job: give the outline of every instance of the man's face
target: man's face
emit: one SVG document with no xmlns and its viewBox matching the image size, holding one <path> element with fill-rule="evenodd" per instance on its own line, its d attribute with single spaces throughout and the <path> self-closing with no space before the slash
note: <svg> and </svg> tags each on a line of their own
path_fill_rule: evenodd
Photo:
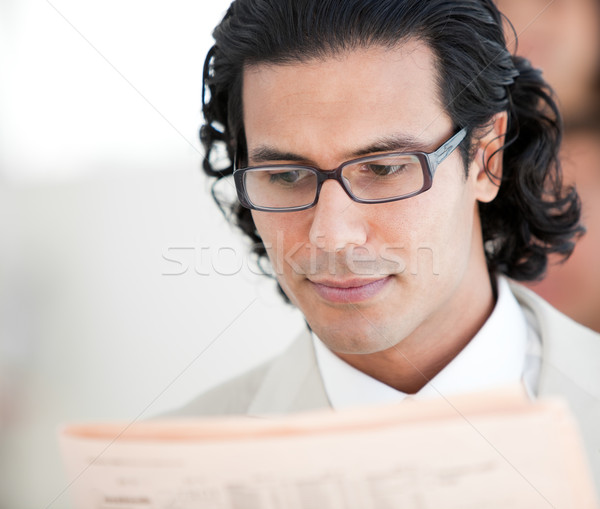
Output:
<svg viewBox="0 0 600 509">
<path fill-rule="evenodd" d="M 256 227 L 266 246 L 279 282 L 291 301 L 301 309 L 314 332 L 333 350 L 340 353 L 371 353 L 385 350 L 407 339 L 452 333 L 469 321 L 465 317 L 480 309 L 482 292 L 489 287 L 477 209 L 477 199 L 491 199 L 488 180 L 480 172 L 482 153 L 477 156 L 467 179 L 463 161 L 457 149 L 438 167 L 431 190 L 412 198 L 384 204 L 360 204 L 353 202 L 338 183 L 330 179 L 323 184 L 317 206 L 304 211 L 279 213 L 252 211 Z M 410 41 L 393 49 L 374 47 L 346 52 L 326 59 L 282 65 L 256 64 L 245 69 L 243 90 L 244 118 L 250 165 L 286 163 L 305 164 L 328 170 L 363 153 L 384 150 L 432 152 L 455 132 L 437 88 L 433 54 L 426 44 Z"/>
</svg>

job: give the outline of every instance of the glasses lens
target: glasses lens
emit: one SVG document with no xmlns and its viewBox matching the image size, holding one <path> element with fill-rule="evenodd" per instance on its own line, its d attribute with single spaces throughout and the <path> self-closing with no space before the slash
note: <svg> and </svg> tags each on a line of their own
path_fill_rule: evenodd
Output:
<svg viewBox="0 0 600 509">
<path fill-rule="evenodd" d="M 279 167 L 277 168 L 257 168 L 247 171 L 244 175 L 244 184 L 248 198 L 255 206 L 269 208 L 288 208 L 305 206 L 312 203 L 315 199 L 317 186 L 317 175 L 309 169 Z"/>
<path fill-rule="evenodd" d="M 398 155 L 375 159 L 370 159 L 344 167 L 342 175 L 351 192 L 358 198 L 368 200 L 378 200 L 406 196 L 420 191 L 424 184 L 424 174 L 419 157 L 412 155 Z"/>
</svg>

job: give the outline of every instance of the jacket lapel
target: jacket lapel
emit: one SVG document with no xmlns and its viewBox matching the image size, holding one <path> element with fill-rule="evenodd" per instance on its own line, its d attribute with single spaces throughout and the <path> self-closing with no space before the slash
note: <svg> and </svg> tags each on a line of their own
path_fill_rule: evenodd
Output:
<svg viewBox="0 0 600 509">
<path fill-rule="evenodd" d="M 284 353 L 274 360 L 267 372 L 260 387 L 248 408 L 248 415 L 259 415 L 296 412 L 331 406 L 327 397 L 314 352 L 310 331 L 306 328 Z"/>
<path fill-rule="evenodd" d="M 522 307 L 534 316 L 531 324 L 536 328 L 542 343 L 543 350 L 539 386 L 539 396 L 559 396 L 566 399 L 571 410 L 575 415 L 584 440 L 586 450 L 590 459 L 594 477 L 600 486 L 600 335 L 578 324 L 560 313 L 532 292 L 519 285 L 511 284 L 512 290 Z"/>
<path fill-rule="evenodd" d="M 540 395 L 563 393 L 566 397 L 574 396 L 576 392 L 584 392 L 597 399 L 600 405 L 600 336 L 592 331 L 578 324 L 556 310 L 538 296 L 520 285 L 511 283 L 511 288 L 515 296 L 524 310 L 532 315 L 533 319 L 530 324 L 535 328 L 542 342 L 543 353 L 539 389 Z"/>
</svg>

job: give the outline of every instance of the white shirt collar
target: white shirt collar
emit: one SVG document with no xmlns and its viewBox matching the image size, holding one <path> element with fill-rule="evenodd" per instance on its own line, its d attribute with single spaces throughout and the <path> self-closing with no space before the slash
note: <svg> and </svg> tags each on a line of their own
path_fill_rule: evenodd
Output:
<svg viewBox="0 0 600 509">
<path fill-rule="evenodd" d="M 498 281 L 498 300 L 491 315 L 476 335 L 458 355 L 417 393 L 409 397 L 416 399 L 488 389 L 517 382 L 522 379 L 527 355 L 528 327 L 524 314 L 504 278 L 500 277 Z M 351 366 L 331 352 L 313 332 L 312 336 L 317 360 L 327 395 L 334 408 L 398 402 L 409 396 L 367 375 Z"/>
</svg>

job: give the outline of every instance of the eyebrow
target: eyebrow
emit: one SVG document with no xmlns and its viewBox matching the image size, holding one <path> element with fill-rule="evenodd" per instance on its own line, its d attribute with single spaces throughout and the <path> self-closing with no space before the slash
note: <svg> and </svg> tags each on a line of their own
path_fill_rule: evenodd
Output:
<svg viewBox="0 0 600 509">
<path fill-rule="evenodd" d="M 351 157 L 359 157 L 368 155 L 379 152 L 389 152 L 393 151 L 400 152 L 427 151 L 429 148 L 426 143 L 412 136 L 406 135 L 391 135 L 376 139 L 371 145 L 361 148 L 351 153 Z"/>
<path fill-rule="evenodd" d="M 272 147 L 266 145 L 262 145 L 251 151 L 248 156 L 250 161 L 254 163 L 261 163 L 279 161 L 303 161 L 307 159 L 302 156 L 291 152 L 286 152 L 280 151 Z"/>
<path fill-rule="evenodd" d="M 428 145 L 422 141 L 407 135 L 391 135 L 376 139 L 374 142 L 351 152 L 347 155 L 346 159 L 352 159 L 380 152 L 406 152 L 425 151 L 429 150 Z M 297 162 L 310 163 L 310 159 L 302 155 L 287 151 L 281 151 L 269 145 L 260 145 L 249 152 L 249 160 L 254 164 L 281 161 L 292 161 Z"/>
</svg>

